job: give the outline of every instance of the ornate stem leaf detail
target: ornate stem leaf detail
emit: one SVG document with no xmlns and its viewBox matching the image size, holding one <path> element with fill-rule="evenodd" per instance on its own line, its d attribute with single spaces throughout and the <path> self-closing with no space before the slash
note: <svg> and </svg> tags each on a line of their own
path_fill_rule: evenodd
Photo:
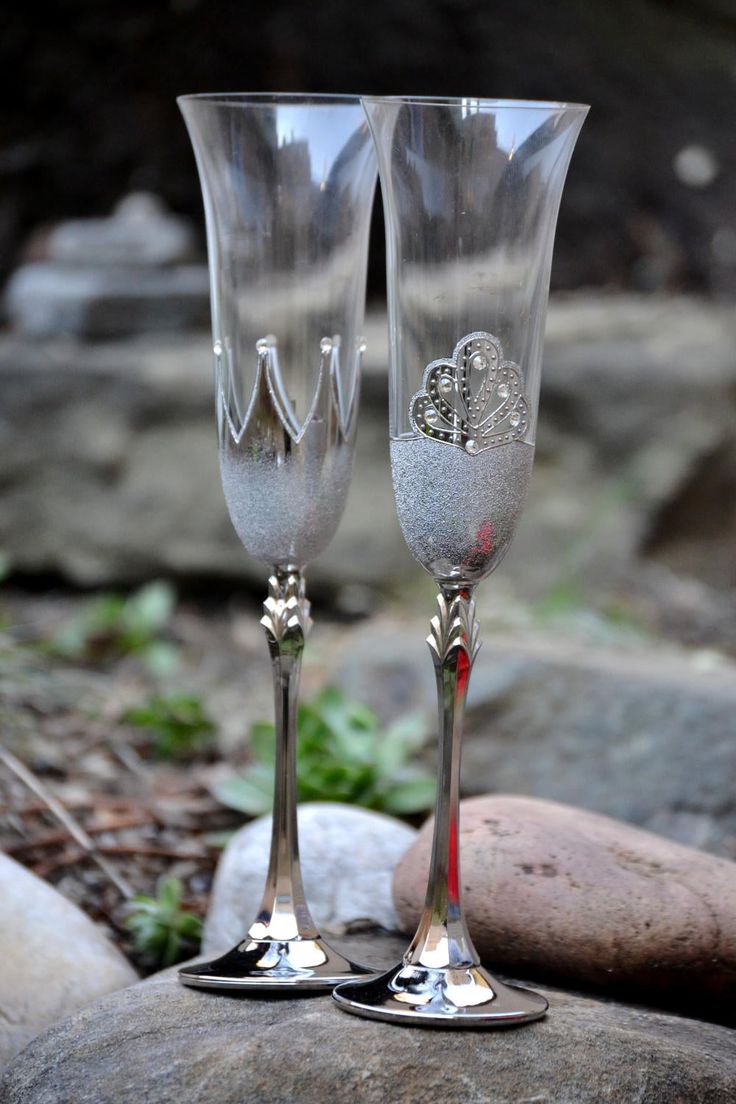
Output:
<svg viewBox="0 0 736 1104">
<path fill-rule="evenodd" d="M 475 602 L 469 595 L 458 593 L 448 601 L 446 594 L 440 593 L 437 599 L 439 612 L 430 620 L 431 630 L 427 640 L 435 665 L 442 666 L 453 653 L 461 650 L 466 653 L 469 663 L 473 663 L 480 648 L 480 624 L 475 615 Z"/>
<path fill-rule="evenodd" d="M 472 456 L 486 449 L 523 439 L 528 427 L 529 403 L 523 392 L 523 379 L 519 366 L 503 359 L 501 341 L 490 333 L 479 331 L 466 336 L 456 345 L 452 358 L 433 361 L 426 368 L 423 378 L 423 387 L 412 396 L 409 408 L 410 422 L 415 431 L 439 441 L 462 448 Z"/>
<path fill-rule="evenodd" d="M 297 572 L 291 572 L 282 576 L 274 574 L 269 578 L 269 595 L 264 604 L 264 614 L 260 622 L 266 631 L 270 644 L 277 646 L 295 638 L 303 642 L 311 629 L 310 604 L 305 595 L 305 582 L 303 576 Z"/>
<path fill-rule="evenodd" d="M 352 389 L 348 395 L 345 389 L 340 364 L 341 339 L 339 335 L 323 338 L 320 343 L 320 363 L 317 383 L 311 406 L 304 420 L 300 423 L 288 394 L 279 363 L 277 337 L 268 335 L 256 343 L 258 362 L 253 390 L 245 414 L 240 408 L 227 351 L 219 340 L 214 345 L 219 420 L 221 433 L 226 430 L 236 445 L 246 447 L 252 441 L 279 430 L 290 438 L 292 445 L 299 445 L 312 424 L 328 425 L 332 434 L 346 440 L 352 433 L 357 402 L 360 363 L 366 342 L 360 337 L 356 343 Z"/>
</svg>

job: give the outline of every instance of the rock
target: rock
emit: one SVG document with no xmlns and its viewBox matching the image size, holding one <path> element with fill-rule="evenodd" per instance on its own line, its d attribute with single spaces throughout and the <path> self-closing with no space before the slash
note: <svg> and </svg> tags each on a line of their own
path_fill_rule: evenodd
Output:
<svg viewBox="0 0 736 1104">
<path fill-rule="evenodd" d="M 736 858 L 736 810 L 732 796 L 732 781 L 736 774 L 736 664 L 707 651 L 690 654 L 625 638 L 589 647 L 566 639 L 550 628 L 493 634 L 494 618 L 503 612 L 495 607 L 481 611 L 482 645 L 470 680 L 462 765 L 463 793 L 469 795 L 498 790 L 554 799 L 610 815 L 727 857 Z M 409 709 L 433 712 L 436 694 L 434 674 L 424 639 L 433 605 L 428 593 L 426 620 L 383 616 L 357 627 L 333 659 L 332 681 L 351 696 L 368 703 L 387 720 Z M 430 742 L 424 754 L 428 763 L 435 764 L 437 746 Z"/>
<path fill-rule="evenodd" d="M 533 541 L 540 536 L 539 527 L 525 534 L 523 524 L 511 555 L 518 564 L 523 557 L 528 585 L 538 578 L 540 560 L 556 560 L 562 581 L 570 577 L 578 588 L 610 582 L 643 553 L 681 564 L 708 583 L 734 586 L 733 561 L 709 555 L 711 547 L 726 548 L 736 525 L 726 492 L 736 481 L 736 360 L 733 355 L 734 321 L 724 311 L 704 309 L 693 299 L 623 295 L 609 298 L 592 296 L 560 297 L 549 314 L 546 334 L 536 467 L 532 486 L 545 522 L 544 543 Z M 699 560 L 669 552 L 669 525 L 682 537 L 682 498 L 697 480 L 698 502 L 687 511 L 686 523 L 700 550 Z M 571 529 L 578 535 L 570 544 Z"/>
<path fill-rule="evenodd" d="M 736 589 L 736 441 L 730 439 L 709 452 L 691 471 L 676 493 L 653 517 L 644 549 L 648 556 L 667 565 L 679 574 L 703 579 L 723 591 L 730 589 L 732 597 Z M 707 543 L 709 556 L 703 557 L 703 547 Z"/>
<path fill-rule="evenodd" d="M 111 217 L 67 220 L 56 225 L 46 236 L 45 251 L 48 260 L 65 265 L 85 266 L 134 265 L 154 268 L 190 262 L 196 258 L 196 238 L 193 228 L 187 220 L 169 213 L 160 197 L 149 193 L 132 193 L 117 204 Z"/>
<path fill-rule="evenodd" d="M 367 920 L 388 930 L 397 928 L 397 919 L 391 896 L 391 879 L 395 865 L 414 839 L 417 832 L 396 819 L 363 809 L 336 803 L 311 803 L 300 806 L 298 812 L 302 874 L 311 912 L 318 926 L 329 932 L 343 932 L 352 922 Z M 246 825 L 229 842 L 217 868 L 210 906 L 204 928 L 203 947 L 207 954 L 227 950 L 241 939 L 254 917 L 261 900 L 267 869 L 272 817 L 266 816 Z"/>
<path fill-rule="evenodd" d="M 120 202 L 111 217 L 69 220 L 53 227 L 35 253 L 35 261 L 22 266 L 9 280 L 5 297 L 6 310 L 17 331 L 34 339 L 67 336 L 97 339 L 140 332 L 179 330 L 207 324 L 209 317 L 209 283 L 206 265 L 192 263 L 196 253 L 194 232 L 187 221 L 168 213 L 159 197 L 137 192 Z"/>
<path fill-rule="evenodd" d="M 463 763 L 464 789 L 469 795 L 495 790 L 551 798 L 614 816 L 644 827 L 655 827 L 681 841 L 736 859 L 736 810 L 732 798 L 732 780 L 736 775 L 736 665 L 723 661 L 701 671 L 690 657 L 638 647 L 623 652 L 599 647 L 592 649 L 543 638 L 516 645 L 508 640 L 486 640 L 470 682 L 469 711 Z"/>
<path fill-rule="evenodd" d="M 709 588 L 725 585 L 730 528 L 725 507 L 721 524 L 715 508 L 734 436 L 733 320 L 725 309 L 691 300 L 582 295 L 552 303 L 550 309 L 539 439 L 529 504 L 501 576 L 530 603 L 567 584 L 581 594 L 610 594 L 641 573 L 642 554 L 664 560 L 669 522 L 682 535 L 680 512 L 669 512 L 696 476 L 708 493 L 699 538 L 677 562 Z M 3 392 L 0 456 L 4 479 L 0 542 L 20 574 L 55 574 L 83 586 L 136 583 L 156 575 L 264 581 L 264 569 L 245 556 L 234 534 L 223 502 L 214 441 L 210 337 L 204 334 L 152 335 L 90 344 L 71 337 L 32 341 L 15 337 L 0 338 L 0 382 Z M 311 586 L 334 595 L 345 587 L 347 612 L 371 609 L 370 591 L 392 593 L 422 578 L 398 530 L 390 478 L 386 426 L 386 320 L 378 311 L 367 320 L 368 341 L 355 473 L 345 517 L 331 546 L 310 568 Z M 182 269 L 147 270 L 149 280 L 176 280 Z M 650 619 L 671 599 L 660 587 L 651 603 Z M 706 597 L 703 607 L 707 633 L 720 633 Z M 208 312 L 204 270 L 197 278 L 205 318 Z M 139 307 L 125 305 L 119 323 L 128 326 Z M 25 300 L 31 314 L 45 300 L 34 293 Z M 164 315 L 151 307 L 150 325 L 164 325 Z M 65 296 L 52 264 L 54 288 Z"/>
<path fill-rule="evenodd" d="M 434 671 L 425 641 L 430 617 L 434 611 L 430 590 L 427 605 L 428 615 L 426 621 L 414 620 L 383 614 L 355 627 L 347 647 L 341 647 L 334 657 L 331 679 L 350 699 L 367 703 L 385 725 L 405 713 L 423 712 L 434 717 L 433 708 L 436 696 Z M 428 755 L 434 757 L 436 747 L 430 747 Z"/>
<path fill-rule="evenodd" d="M 588 986 L 669 1003 L 684 1012 L 707 1008 L 709 1016 L 732 1016 L 736 989 L 736 865 L 600 815 L 566 805 L 529 798 L 490 795 L 461 802 L 462 881 L 467 920 L 479 952 L 500 969 L 526 975 L 554 977 L 574 986 Z M 423 906 L 431 845 L 431 827 L 429 822 L 396 868 L 393 895 L 405 931 L 414 931 Z"/>
<path fill-rule="evenodd" d="M 736 1056 L 732 1032 L 724 1027 L 545 988 L 551 1008 L 544 1021 L 515 1030 L 492 1033 L 412 1030 L 342 1014 L 329 997 L 236 998 L 183 988 L 171 977 L 160 977 L 100 1001 L 52 1028 L 9 1067 L 0 1085 L 3 1104 L 141 1104 L 193 1104 L 214 1093 L 219 1104 L 353 1104 L 357 1100 L 371 1104 L 400 1100 L 402 1104 L 513 1104 L 522 1101 L 558 1101 L 567 1104 L 618 1104 L 635 1100 L 639 1104 L 723 1104 L 736 1094 Z M 396 961 L 402 944 L 392 939 L 390 948 L 379 945 L 373 960 Z M 350 954 L 363 954 L 364 947 L 350 947 Z"/>
<path fill-rule="evenodd" d="M 50 886 L 7 856 L 0 854 L 0 925 L 3 967 L 0 973 L 0 1067 L 43 1029 L 102 995 L 136 983 L 137 976 L 131 966 L 91 920 Z"/>
<path fill-rule="evenodd" d="M 562 800 L 654 828 L 682 842 L 736 857 L 736 817 L 730 801 L 730 780 L 736 770 L 734 716 L 736 712 L 736 668 L 723 659 L 702 671 L 693 659 L 664 650 L 660 656 L 639 648 L 622 652 L 599 646 L 593 651 L 538 634 L 521 640 L 486 636 L 471 679 L 463 758 L 463 790 L 470 795 L 496 788 Z M 386 618 L 356 633 L 346 656 L 335 672 L 334 681 L 348 692 L 379 708 L 386 692 L 399 710 L 432 706 L 435 681 L 423 641 L 424 623 L 410 629 Z"/>
<path fill-rule="evenodd" d="M 14 338 L 0 338 L 0 376 L 4 402 L 0 418 L 0 466 L 4 472 L 3 510 L 0 516 L 0 544 L 16 569 L 25 574 L 59 574 L 78 585 L 93 586 L 136 583 L 152 577 L 251 579 L 265 597 L 268 568 L 249 557 L 239 542 L 227 514 L 218 471 L 214 405 L 211 389 L 211 339 L 199 335 L 155 336 L 91 345 L 73 340 L 33 344 Z M 385 424 L 385 378 L 374 387 L 367 378 L 362 409 L 369 422 L 359 433 L 356 471 L 343 524 L 327 552 L 309 567 L 309 589 L 335 593 L 341 586 L 382 587 L 400 559 L 412 570 L 393 507 Z M 367 506 L 385 521 L 366 542 Z"/>
<path fill-rule="evenodd" d="M 206 265 L 194 264 L 158 269 L 133 264 L 117 267 L 69 267 L 59 263 L 38 262 L 25 265 L 16 271 L 9 282 L 6 294 L 6 307 L 12 323 L 18 331 L 35 339 L 62 335 L 97 339 L 121 336 L 140 332 L 173 331 L 206 325 L 209 315 L 209 281 Z"/>
</svg>

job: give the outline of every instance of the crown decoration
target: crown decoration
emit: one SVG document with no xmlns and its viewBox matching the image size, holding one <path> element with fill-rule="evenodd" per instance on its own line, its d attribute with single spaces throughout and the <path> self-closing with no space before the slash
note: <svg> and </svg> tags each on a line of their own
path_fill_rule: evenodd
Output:
<svg viewBox="0 0 736 1104">
<path fill-rule="evenodd" d="M 452 358 L 433 361 L 425 369 L 422 388 L 411 397 L 409 408 L 410 423 L 415 431 L 436 440 L 460 447 L 472 456 L 486 449 L 523 439 L 528 427 L 529 403 L 523 392 L 523 379 L 519 366 L 504 359 L 500 340 L 488 332 L 478 331 L 465 336 L 456 346 Z"/>
<path fill-rule="evenodd" d="M 464 651 L 471 666 L 480 648 L 480 625 L 475 615 L 475 601 L 470 597 L 460 592 L 449 600 L 441 593 L 437 596 L 438 612 L 430 621 L 430 635 L 426 638 L 435 664 L 443 665 L 454 651 Z"/>
<path fill-rule="evenodd" d="M 263 435 L 280 427 L 290 439 L 291 445 L 299 445 L 314 422 L 326 425 L 330 439 L 348 439 L 353 431 L 357 401 L 360 360 L 366 347 L 363 337 L 356 340 L 356 361 L 352 392 L 348 395 L 344 391 L 340 366 L 341 339 L 339 335 L 323 338 L 320 343 L 320 361 L 317 383 L 311 405 L 305 419 L 300 423 L 287 392 L 279 363 L 277 338 L 271 334 L 256 341 L 257 361 L 256 376 L 250 400 L 244 414 L 240 410 L 236 388 L 232 387 L 232 377 L 225 350 L 219 340 L 214 345 L 218 410 L 221 431 L 226 428 L 237 446 L 248 443 L 250 437 Z"/>
</svg>

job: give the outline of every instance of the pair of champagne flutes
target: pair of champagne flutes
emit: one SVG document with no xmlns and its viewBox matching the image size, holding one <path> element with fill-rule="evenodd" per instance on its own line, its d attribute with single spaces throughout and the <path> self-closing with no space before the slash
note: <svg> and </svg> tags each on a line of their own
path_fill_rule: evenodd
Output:
<svg viewBox="0 0 736 1104">
<path fill-rule="evenodd" d="M 204 200 L 210 270 L 216 403 L 222 483 L 232 523 L 247 551 L 273 567 L 263 617 L 273 672 L 277 737 L 272 839 L 266 887 L 259 911 L 240 945 L 216 960 L 179 971 L 184 984 L 224 990 L 331 990 L 341 1008 L 355 1014 L 403 1023 L 482 1027 L 522 1024 L 544 1016 L 548 1002 L 537 993 L 501 983 L 482 967 L 462 915 L 458 843 L 459 770 L 464 703 L 479 640 L 473 589 L 503 559 L 523 510 L 533 462 L 544 325 L 555 227 L 566 170 L 588 107 L 574 104 L 454 98 L 370 97 L 271 94 L 186 95 L 179 100 L 194 148 Z M 296 704 L 304 642 L 311 624 L 303 571 L 328 544 L 341 517 L 350 482 L 357 421 L 369 232 L 377 169 L 380 173 L 386 226 L 390 375 L 390 446 L 394 491 L 401 526 L 410 551 L 439 585 L 438 607 L 428 640 L 437 680 L 440 736 L 439 777 L 427 902 L 416 934 L 400 964 L 381 975 L 349 960 L 322 938 L 309 912 L 300 874 L 296 814 Z"/>
</svg>

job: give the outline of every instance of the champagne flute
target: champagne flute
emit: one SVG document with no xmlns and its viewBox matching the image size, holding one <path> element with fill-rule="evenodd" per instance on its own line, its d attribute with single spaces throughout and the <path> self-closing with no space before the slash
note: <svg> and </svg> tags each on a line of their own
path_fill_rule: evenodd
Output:
<svg viewBox="0 0 736 1104">
<path fill-rule="evenodd" d="M 178 974 L 183 984 L 222 989 L 330 988 L 338 981 L 368 973 L 323 940 L 310 914 L 300 875 L 297 829 L 295 748 L 297 696 L 303 648 L 311 624 L 303 567 L 329 544 L 341 517 L 351 477 L 358 401 L 369 226 L 376 176 L 375 154 L 358 97 L 275 94 L 184 95 L 179 101 L 194 149 L 205 206 L 211 290 L 215 391 L 222 484 L 232 523 L 247 551 L 272 567 L 262 620 L 270 653 L 275 696 L 276 754 L 272 836 L 268 874 L 262 902 L 242 942 L 216 961 L 184 967 Z"/>
<path fill-rule="evenodd" d="M 376 978 L 344 983 L 333 994 L 342 1010 L 399 1023 L 479 1028 L 527 1023 L 544 1015 L 548 1004 L 540 994 L 501 983 L 482 967 L 462 916 L 459 856 L 459 777 L 463 714 L 468 682 L 480 642 L 473 595 L 476 585 L 497 567 L 508 549 L 524 507 L 533 464 L 543 336 L 555 226 L 566 170 L 588 107 L 569 104 L 494 100 L 365 97 L 363 101 L 376 145 L 386 221 L 390 356 L 390 446 L 395 500 L 403 533 L 412 554 L 439 584 L 438 608 L 428 640 L 437 681 L 440 733 L 439 779 L 429 880 L 424 913 L 402 963 Z"/>
</svg>

